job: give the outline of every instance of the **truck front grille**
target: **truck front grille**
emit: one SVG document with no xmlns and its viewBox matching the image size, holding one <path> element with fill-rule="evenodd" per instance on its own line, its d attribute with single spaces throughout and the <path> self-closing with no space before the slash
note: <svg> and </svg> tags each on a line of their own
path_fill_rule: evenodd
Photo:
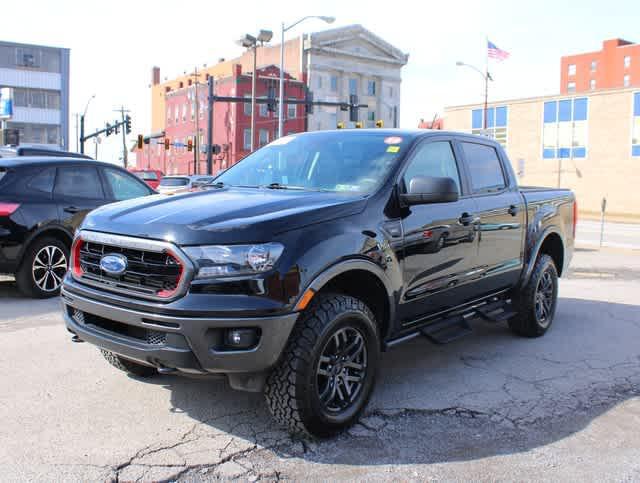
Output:
<svg viewBox="0 0 640 483">
<path fill-rule="evenodd" d="M 166 343 L 167 333 L 127 324 L 107 319 L 93 314 L 87 313 L 68 306 L 69 315 L 77 322 L 83 325 L 92 326 L 98 329 L 137 340 L 137 341 L 151 345 L 163 345 Z"/>
<path fill-rule="evenodd" d="M 172 254 L 168 252 L 158 252 L 135 249 L 89 241 L 84 241 L 80 247 L 79 260 L 82 273 L 81 280 L 110 290 L 161 298 L 166 298 L 177 290 L 183 274 L 183 267 L 180 261 Z M 101 268 L 100 264 L 102 257 L 109 254 L 120 254 L 127 258 L 127 268 L 122 274 L 116 275 L 108 273 Z"/>
</svg>

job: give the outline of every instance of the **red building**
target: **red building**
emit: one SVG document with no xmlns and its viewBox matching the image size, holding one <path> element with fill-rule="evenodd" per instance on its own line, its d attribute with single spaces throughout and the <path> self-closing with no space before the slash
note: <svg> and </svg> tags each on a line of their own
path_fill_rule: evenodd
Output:
<svg viewBox="0 0 640 483">
<path fill-rule="evenodd" d="M 565 56 L 561 57 L 561 80 L 560 93 L 565 94 L 585 92 L 597 89 L 632 87 L 640 86 L 640 45 L 621 39 L 604 40 L 602 50 L 594 52 Z"/>
<path fill-rule="evenodd" d="M 195 153 L 195 136 L 199 132 L 199 146 L 206 146 L 207 140 L 208 106 L 207 99 L 208 87 L 203 79 L 197 86 L 195 82 L 165 93 L 165 129 L 161 136 L 155 138 L 137 154 L 137 168 L 159 169 L 167 174 L 183 174 L 206 173 L 206 152 Z M 251 103 L 238 103 L 216 102 L 214 106 L 213 127 L 213 143 L 221 146 L 221 153 L 213 156 L 213 174 L 236 163 L 250 152 L 251 136 Z M 242 73 L 241 65 L 234 65 L 232 76 L 215 79 L 215 95 L 222 96 L 251 97 L 252 75 Z M 263 146 L 277 137 L 278 123 L 278 112 L 269 112 L 266 104 L 256 104 L 256 129 L 254 135 L 254 146 Z M 272 65 L 258 69 L 256 88 L 256 98 L 267 97 L 270 87 L 278 96 L 279 68 Z M 305 131 L 305 105 L 285 104 L 284 134 Z M 285 99 L 305 99 L 305 84 L 285 73 Z M 189 153 L 187 146 L 189 140 L 193 142 L 194 150 Z M 172 144 L 169 149 L 165 150 L 165 138 Z"/>
</svg>

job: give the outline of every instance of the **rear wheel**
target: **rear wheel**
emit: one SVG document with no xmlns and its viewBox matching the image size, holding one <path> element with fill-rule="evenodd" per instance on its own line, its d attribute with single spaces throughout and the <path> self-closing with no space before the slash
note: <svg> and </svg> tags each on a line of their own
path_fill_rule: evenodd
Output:
<svg viewBox="0 0 640 483">
<path fill-rule="evenodd" d="M 528 283 L 514 298 L 514 307 L 519 313 L 508 322 L 512 331 L 519 335 L 527 337 L 538 337 L 544 335 L 553 322 L 557 303 L 558 287 L 558 276 L 556 267 L 552 257 L 542 253 L 537 259 L 531 276 Z"/>
<path fill-rule="evenodd" d="M 370 309 L 360 300 L 346 295 L 328 294 L 321 297 L 301 318 L 294 329 L 280 362 L 268 377 L 265 393 L 268 406 L 275 419 L 292 432 L 324 437 L 332 435 L 352 425 L 363 411 L 373 390 L 379 355 L 380 342 L 374 316 Z"/>
<path fill-rule="evenodd" d="M 110 364 L 120 370 L 135 376 L 144 378 L 151 377 L 158 374 L 156 368 L 136 363 L 104 349 L 100 349 L 103 356 Z"/>
<path fill-rule="evenodd" d="M 34 241 L 28 246 L 16 276 L 16 282 L 20 291 L 27 296 L 38 298 L 46 298 L 55 296 L 59 294 L 61 284 L 68 267 L 69 249 L 62 241 L 52 237 L 44 237 Z"/>
</svg>

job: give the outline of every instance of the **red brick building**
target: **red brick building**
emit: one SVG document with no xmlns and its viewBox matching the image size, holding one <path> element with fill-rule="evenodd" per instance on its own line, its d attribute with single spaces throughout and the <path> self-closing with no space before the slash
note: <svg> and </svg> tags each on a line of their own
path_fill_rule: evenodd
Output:
<svg viewBox="0 0 640 483">
<path fill-rule="evenodd" d="M 187 151 L 188 140 L 191 139 L 195 148 L 195 134 L 199 132 L 199 146 L 206 146 L 207 140 L 208 107 L 207 102 L 208 87 L 204 78 L 198 85 L 193 82 L 165 93 L 165 128 L 162 136 L 151 140 L 150 144 L 145 146 L 142 153 L 137 152 L 137 164 L 139 168 L 159 169 L 167 174 L 183 174 L 206 173 L 206 152 Z M 213 174 L 232 165 L 250 153 L 251 135 L 251 103 L 215 102 L 214 107 L 213 130 L 213 143 L 221 146 L 220 154 L 214 155 Z M 221 96 L 251 97 L 252 74 L 243 74 L 241 64 L 233 65 L 232 76 L 215 79 L 215 94 Z M 255 146 L 259 147 L 275 139 L 277 135 L 277 112 L 269 112 L 266 104 L 256 104 L 256 129 L 254 135 Z M 272 65 L 258 69 L 256 97 L 267 97 L 270 86 L 277 95 L 278 89 L 279 70 L 277 66 Z M 304 105 L 285 104 L 284 134 L 306 131 Z M 285 99 L 305 99 L 305 83 L 285 73 Z M 169 150 L 165 150 L 164 139 L 169 139 L 171 146 Z"/>
<path fill-rule="evenodd" d="M 565 94 L 586 92 L 599 89 L 630 87 L 640 86 L 640 45 L 621 39 L 611 39 L 603 42 L 602 50 L 594 52 L 565 56 L 561 57 L 561 80 L 560 93 Z"/>
</svg>

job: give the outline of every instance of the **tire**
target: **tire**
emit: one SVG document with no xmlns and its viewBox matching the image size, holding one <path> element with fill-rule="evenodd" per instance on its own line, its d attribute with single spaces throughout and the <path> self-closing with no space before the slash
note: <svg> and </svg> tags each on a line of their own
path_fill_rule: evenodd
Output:
<svg viewBox="0 0 640 483">
<path fill-rule="evenodd" d="M 380 352 L 380 340 L 373 312 L 360 300 L 350 296 L 335 294 L 321 295 L 301 317 L 294 328 L 279 363 L 268 376 L 265 394 L 268 407 L 275 420 L 295 434 L 323 437 L 332 436 L 355 423 L 366 406 L 374 387 Z"/>
<path fill-rule="evenodd" d="M 545 334 L 553 322 L 557 305 L 558 285 L 558 276 L 556 267 L 552 258 L 545 254 L 541 254 L 536 261 L 534 268 L 528 283 L 513 299 L 514 307 L 518 314 L 508 322 L 511 330 L 518 335 L 526 337 L 539 337 Z"/>
<path fill-rule="evenodd" d="M 46 298 L 58 296 L 62 280 L 68 268 L 69 254 L 69 247 L 59 239 L 47 236 L 34 240 L 28 247 L 15 276 L 18 288 L 25 296 L 36 298 Z"/>
<path fill-rule="evenodd" d="M 147 366 L 133 362 L 109 351 L 100 348 L 100 350 L 103 356 L 111 365 L 120 370 L 132 375 L 143 378 L 151 377 L 158 374 L 157 370 L 153 367 Z"/>
</svg>

